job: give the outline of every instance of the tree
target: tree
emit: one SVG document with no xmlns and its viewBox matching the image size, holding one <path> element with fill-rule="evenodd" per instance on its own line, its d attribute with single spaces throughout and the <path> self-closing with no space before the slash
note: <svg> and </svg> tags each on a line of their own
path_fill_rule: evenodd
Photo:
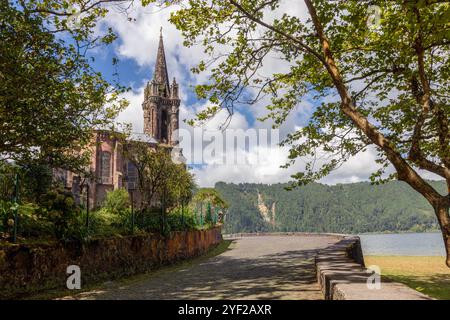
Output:
<svg viewBox="0 0 450 320">
<path fill-rule="evenodd" d="M 127 156 L 137 169 L 138 181 L 138 186 L 141 196 L 141 208 L 144 212 L 158 202 L 162 204 L 163 201 L 166 207 L 174 206 L 182 201 L 190 199 L 195 185 L 193 177 L 182 164 L 175 164 L 170 157 L 170 149 L 159 146 L 153 148 L 142 142 L 131 142 L 126 145 L 126 152 Z"/>
<path fill-rule="evenodd" d="M 189 203 L 193 196 L 194 191 L 196 188 L 194 177 L 186 168 L 184 164 L 180 164 L 172 163 L 173 169 L 171 179 L 169 179 L 167 188 L 168 190 L 168 198 L 166 199 L 167 203 L 171 206 L 184 206 Z"/>
<path fill-rule="evenodd" d="M 270 185 L 245 183 L 239 184 L 228 184 L 221 182 L 216 183 L 215 187 L 222 197 L 230 203 L 227 215 L 227 222 L 224 226 L 226 233 L 268 231 L 315 232 L 348 233 L 357 234 L 371 232 L 420 232 L 435 231 L 439 228 L 432 209 L 428 202 L 405 183 L 397 181 L 392 181 L 381 185 L 371 185 L 369 181 L 349 184 L 327 185 L 316 183 L 311 183 L 303 187 L 287 191 L 285 187 L 290 184 L 284 183 Z M 446 189 L 445 181 L 435 181 L 431 184 L 441 191 Z"/>
<path fill-rule="evenodd" d="M 217 190 L 213 188 L 201 188 L 196 193 L 193 198 L 193 201 L 205 202 L 209 202 L 215 207 L 217 207 L 223 209 L 229 208 L 227 203 L 221 196 Z"/>
<path fill-rule="evenodd" d="M 0 185 L 2 185 L 0 195 L 0 199 L 10 201 L 17 191 L 17 196 L 22 201 L 37 202 L 42 194 L 46 193 L 51 189 L 52 183 L 52 172 L 48 165 L 44 163 L 30 162 L 22 166 L 18 166 L 14 164 L 5 162 L 4 163 L 0 162 Z"/>
<path fill-rule="evenodd" d="M 249 0 L 191 0 L 188 5 L 173 14 L 170 21 L 184 34 L 186 47 L 200 42 L 211 59 L 200 63 L 194 72 L 211 71 L 210 82 L 196 87 L 199 98 L 210 98 L 211 107 L 198 114 L 196 122 L 206 120 L 225 107 L 232 116 L 235 103 L 250 104 L 267 101 L 268 117 L 278 126 L 282 124 L 292 109 L 311 96 L 319 103 L 311 115 L 306 126 L 288 135 L 283 144 L 291 146 L 288 166 L 300 157 L 323 155 L 322 162 L 310 161 L 303 172 L 294 175 L 294 187 L 320 179 L 337 168 L 350 157 L 367 150 L 369 146 L 376 148 L 381 169 L 373 173 L 371 180 L 377 183 L 396 178 L 407 183 L 432 205 L 441 229 L 447 252 L 446 264 L 450 267 L 450 145 L 449 122 L 450 113 L 448 89 L 450 85 L 450 27 L 449 23 L 450 5 L 448 1 L 417 0 L 413 1 L 371 1 L 381 12 L 380 19 L 373 17 L 365 1 L 304 0 L 307 19 L 303 19 L 293 13 L 273 14 L 283 1 Z M 262 67 L 271 56 L 284 61 L 287 71 L 269 74 L 262 72 Z M 424 179 L 426 172 L 435 174 L 447 181 L 448 191 L 442 195 Z M 385 177 L 386 169 L 392 166 L 395 172 Z"/>
<path fill-rule="evenodd" d="M 23 187 L 23 191 L 24 193 L 23 197 L 32 202 L 37 202 L 39 197 L 43 194 L 47 193 L 50 189 L 52 185 L 52 172 L 48 165 L 44 163 L 36 163 L 30 162 L 21 167 L 20 170 L 22 177 L 20 183 Z"/>
<path fill-rule="evenodd" d="M 111 213 L 117 216 L 124 215 L 128 214 L 128 210 L 131 204 L 129 194 L 125 188 L 120 188 L 122 189 L 117 189 L 107 192 L 106 197 L 102 205 L 102 207 Z"/>
<path fill-rule="evenodd" d="M 79 171 L 88 163 L 89 155 L 79 151 L 90 142 L 92 128 L 110 126 L 117 113 L 126 106 L 126 101 L 118 98 L 125 88 L 106 81 L 100 73 L 95 71 L 90 64 L 93 58 L 88 53 L 93 47 L 109 43 L 115 39 L 111 31 L 100 37 L 93 36 L 95 26 L 98 19 L 105 15 L 106 11 L 98 6 L 88 7 L 89 1 L 19 0 L 19 1 L 0 1 L 0 94 L 0 160 L 13 160 L 24 163 L 43 160 L 51 165 Z M 63 8 L 65 12 L 56 12 Z"/>
<path fill-rule="evenodd" d="M 228 208 L 228 204 L 221 196 L 218 191 L 214 188 L 202 188 L 196 192 L 192 200 L 193 204 L 195 205 L 199 202 L 208 204 L 207 211 L 207 220 L 211 218 L 211 205 L 214 209 L 217 208 L 220 210 L 218 220 L 223 222 L 224 217 L 225 213 L 224 211 Z M 203 214 L 203 212 L 200 213 Z"/>
</svg>

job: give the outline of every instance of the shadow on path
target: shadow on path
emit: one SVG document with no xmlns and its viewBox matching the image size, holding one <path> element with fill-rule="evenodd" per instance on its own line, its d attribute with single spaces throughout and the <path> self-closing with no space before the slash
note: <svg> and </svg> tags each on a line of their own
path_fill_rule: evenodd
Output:
<svg viewBox="0 0 450 320">
<path fill-rule="evenodd" d="M 314 265 L 314 256 L 318 250 L 336 241 L 334 238 L 327 237 L 275 236 L 260 236 L 234 240 L 229 250 L 204 262 L 173 271 L 161 272 L 133 283 L 115 283 L 104 289 L 87 292 L 71 297 L 77 299 L 323 299 L 322 294 L 316 282 L 316 277 Z"/>
</svg>

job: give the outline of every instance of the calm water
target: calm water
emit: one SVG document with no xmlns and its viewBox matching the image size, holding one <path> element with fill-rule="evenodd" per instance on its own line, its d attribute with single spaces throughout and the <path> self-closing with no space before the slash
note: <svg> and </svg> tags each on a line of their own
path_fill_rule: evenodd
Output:
<svg viewBox="0 0 450 320">
<path fill-rule="evenodd" d="M 363 252 L 364 255 L 396 255 L 419 256 L 445 256 L 445 250 L 442 238 L 441 233 L 404 233 L 402 234 L 380 234 L 360 235 Z"/>
</svg>

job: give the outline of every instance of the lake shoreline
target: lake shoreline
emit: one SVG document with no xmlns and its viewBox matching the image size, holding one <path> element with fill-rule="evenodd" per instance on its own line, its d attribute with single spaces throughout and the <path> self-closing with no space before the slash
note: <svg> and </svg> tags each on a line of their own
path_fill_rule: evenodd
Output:
<svg viewBox="0 0 450 320">
<path fill-rule="evenodd" d="M 425 233 L 383 233 L 361 234 L 357 235 L 361 238 L 361 244 L 364 255 L 375 256 L 445 256 L 445 249 L 441 233 L 436 232 L 429 232 Z"/>
<path fill-rule="evenodd" d="M 358 235 L 373 235 L 396 234 L 424 234 L 435 233 L 440 234 L 441 232 L 441 231 L 437 229 L 438 230 L 430 229 L 432 230 L 422 231 L 389 231 L 377 232 L 379 231 L 373 232 L 367 232 L 355 234 Z"/>
</svg>

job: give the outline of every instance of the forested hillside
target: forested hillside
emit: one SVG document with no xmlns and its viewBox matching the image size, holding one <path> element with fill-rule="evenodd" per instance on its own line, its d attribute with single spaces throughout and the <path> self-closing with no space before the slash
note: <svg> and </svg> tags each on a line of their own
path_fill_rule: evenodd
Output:
<svg viewBox="0 0 450 320">
<path fill-rule="evenodd" d="M 285 231 L 322 232 L 353 233 L 399 231 L 425 231 L 434 230 L 438 228 L 432 207 L 417 193 L 404 183 L 396 181 L 376 186 L 366 182 L 350 184 L 342 184 L 331 186 L 316 183 L 290 191 L 285 190 L 286 184 L 229 184 L 221 182 L 217 183 L 215 187 L 230 205 L 224 228 L 226 233 L 247 232 Z M 443 192 L 445 188 L 444 182 L 430 182 Z"/>
</svg>

